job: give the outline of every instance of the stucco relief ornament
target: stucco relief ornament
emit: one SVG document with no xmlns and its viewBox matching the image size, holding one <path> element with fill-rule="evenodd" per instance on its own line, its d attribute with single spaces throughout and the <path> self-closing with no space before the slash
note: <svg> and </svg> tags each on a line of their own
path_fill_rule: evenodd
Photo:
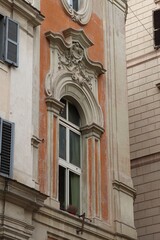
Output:
<svg viewBox="0 0 160 240">
<path fill-rule="evenodd" d="M 50 51 L 51 55 L 50 62 L 50 69 L 45 79 L 45 91 L 47 96 L 51 97 L 55 97 L 58 93 L 62 91 L 61 87 L 66 85 L 63 83 L 67 81 L 68 86 L 75 86 L 76 89 L 79 89 L 78 84 L 83 90 L 93 94 L 93 96 L 97 97 L 97 88 L 98 78 L 101 74 L 105 73 L 105 70 L 100 62 L 93 61 L 89 58 L 86 50 L 94 44 L 87 37 L 82 29 L 77 30 L 72 28 L 68 28 L 62 32 L 62 34 L 49 31 L 45 33 L 46 38 L 50 41 Z"/>
<path fill-rule="evenodd" d="M 75 10 L 74 11 L 72 7 L 69 7 L 69 10 L 72 20 L 76 22 L 81 22 L 82 18 L 78 13 L 77 15 L 77 12 Z"/>
<path fill-rule="evenodd" d="M 81 0 L 80 2 L 78 11 L 75 11 L 70 5 L 67 0 L 61 0 L 62 3 L 66 11 L 73 21 L 74 21 L 80 24 L 84 25 L 88 23 L 91 17 L 92 11 L 92 0 Z"/>
<path fill-rule="evenodd" d="M 79 43 L 74 43 L 71 48 L 64 52 L 66 53 L 63 55 L 58 54 L 58 57 L 59 61 L 58 66 L 59 70 L 64 69 L 69 70 L 67 71 L 73 72 L 72 77 L 73 80 L 82 86 L 83 86 L 85 82 L 92 90 L 92 87 L 91 80 L 94 78 L 88 74 L 85 67 L 82 62 L 84 55 L 84 51 L 80 45 Z"/>
</svg>

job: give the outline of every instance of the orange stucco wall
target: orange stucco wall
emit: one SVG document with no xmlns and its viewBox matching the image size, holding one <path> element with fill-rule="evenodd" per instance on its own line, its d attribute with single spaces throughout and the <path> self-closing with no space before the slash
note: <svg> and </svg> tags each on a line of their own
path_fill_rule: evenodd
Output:
<svg viewBox="0 0 160 240">
<path fill-rule="evenodd" d="M 45 0 L 41 0 L 41 11 L 45 18 L 45 19 L 41 26 L 40 45 L 41 43 L 40 62 L 40 138 L 44 138 L 45 142 L 40 146 L 39 159 L 39 176 L 40 190 L 45 193 L 47 189 L 47 158 L 46 160 L 47 152 L 47 113 L 45 99 L 45 93 L 44 89 L 45 81 L 46 74 L 48 73 L 50 65 L 50 60 L 49 43 L 45 37 L 45 32 L 50 31 L 61 33 L 66 29 L 70 27 L 77 29 L 83 29 L 88 38 L 92 41 L 94 45 L 88 49 L 88 54 L 90 59 L 94 61 L 100 61 L 104 66 L 104 48 L 103 25 L 103 21 L 93 12 L 90 20 L 88 24 L 84 26 L 72 21 L 70 16 L 66 12 L 60 0 L 47 0 L 47 5 Z M 106 170 L 103 166 L 107 167 L 106 136 L 106 132 L 102 135 L 101 144 L 101 153 L 102 177 L 101 192 L 102 190 L 102 201 L 101 205 L 102 209 L 102 217 L 106 220 L 108 215 L 107 204 L 107 177 Z M 106 95 L 106 90 L 105 75 L 99 77 L 99 91 L 98 89 L 99 97 L 99 101 L 103 111 L 104 115 L 104 127 L 105 125 L 105 118 L 106 114 L 105 107 L 106 100 L 105 93 Z"/>
</svg>

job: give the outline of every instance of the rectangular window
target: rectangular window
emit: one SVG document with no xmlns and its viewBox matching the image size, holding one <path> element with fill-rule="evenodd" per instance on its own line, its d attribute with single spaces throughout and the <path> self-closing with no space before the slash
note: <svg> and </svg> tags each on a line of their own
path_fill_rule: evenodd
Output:
<svg viewBox="0 0 160 240">
<path fill-rule="evenodd" d="M 160 9 L 156 9 L 158 10 L 153 11 L 153 19 L 154 35 L 154 45 L 155 49 L 159 49 L 160 47 L 160 19 L 159 21 L 160 17 Z"/>
<path fill-rule="evenodd" d="M 11 177 L 12 175 L 13 155 L 13 151 L 14 133 L 14 123 L 9 122 L 4 120 L 0 118 L 0 174 L 6 176 Z"/>
<path fill-rule="evenodd" d="M 63 210 L 67 210 L 68 212 L 73 214 L 80 213 L 80 190 L 81 168 L 81 135 L 79 126 L 80 122 L 80 117 L 78 112 L 75 106 L 71 103 L 64 99 L 60 99 L 65 105 L 63 116 L 61 113 L 59 128 L 59 196 L 60 208 Z"/>
<path fill-rule="evenodd" d="M 18 53 L 19 45 L 18 41 L 19 37 L 19 24 L 11 19 L 7 17 L 0 15 L 0 59 L 8 63 L 17 67 L 18 65 Z"/>
</svg>

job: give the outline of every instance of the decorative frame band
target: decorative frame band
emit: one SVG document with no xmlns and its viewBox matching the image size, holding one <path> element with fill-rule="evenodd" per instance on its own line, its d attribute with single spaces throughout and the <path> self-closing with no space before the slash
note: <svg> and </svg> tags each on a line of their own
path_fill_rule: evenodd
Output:
<svg viewBox="0 0 160 240">
<path fill-rule="evenodd" d="M 61 0 L 62 3 L 65 9 L 70 16 L 71 16 L 72 20 L 81 24 L 84 25 L 88 23 L 91 17 L 92 11 L 92 0 L 81 0 L 82 2 L 79 10 L 77 11 L 76 11 L 70 6 L 69 5 L 67 1 L 68 0 Z"/>
</svg>

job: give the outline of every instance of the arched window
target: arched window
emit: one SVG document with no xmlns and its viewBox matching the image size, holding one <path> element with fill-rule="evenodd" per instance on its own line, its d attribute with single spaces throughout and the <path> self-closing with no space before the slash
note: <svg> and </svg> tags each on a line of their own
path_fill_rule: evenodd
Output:
<svg viewBox="0 0 160 240">
<path fill-rule="evenodd" d="M 63 211 L 69 208 L 75 211 L 80 212 L 80 189 L 81 167 L 81 144 L 80 121 L 80 117 L 78 112 L 76 108 L 72 103 L 65 99 L 60 100 L 66 106 L 60 116 L 59 127 L 59 197 L 60 207 Z"/>
</svg>

